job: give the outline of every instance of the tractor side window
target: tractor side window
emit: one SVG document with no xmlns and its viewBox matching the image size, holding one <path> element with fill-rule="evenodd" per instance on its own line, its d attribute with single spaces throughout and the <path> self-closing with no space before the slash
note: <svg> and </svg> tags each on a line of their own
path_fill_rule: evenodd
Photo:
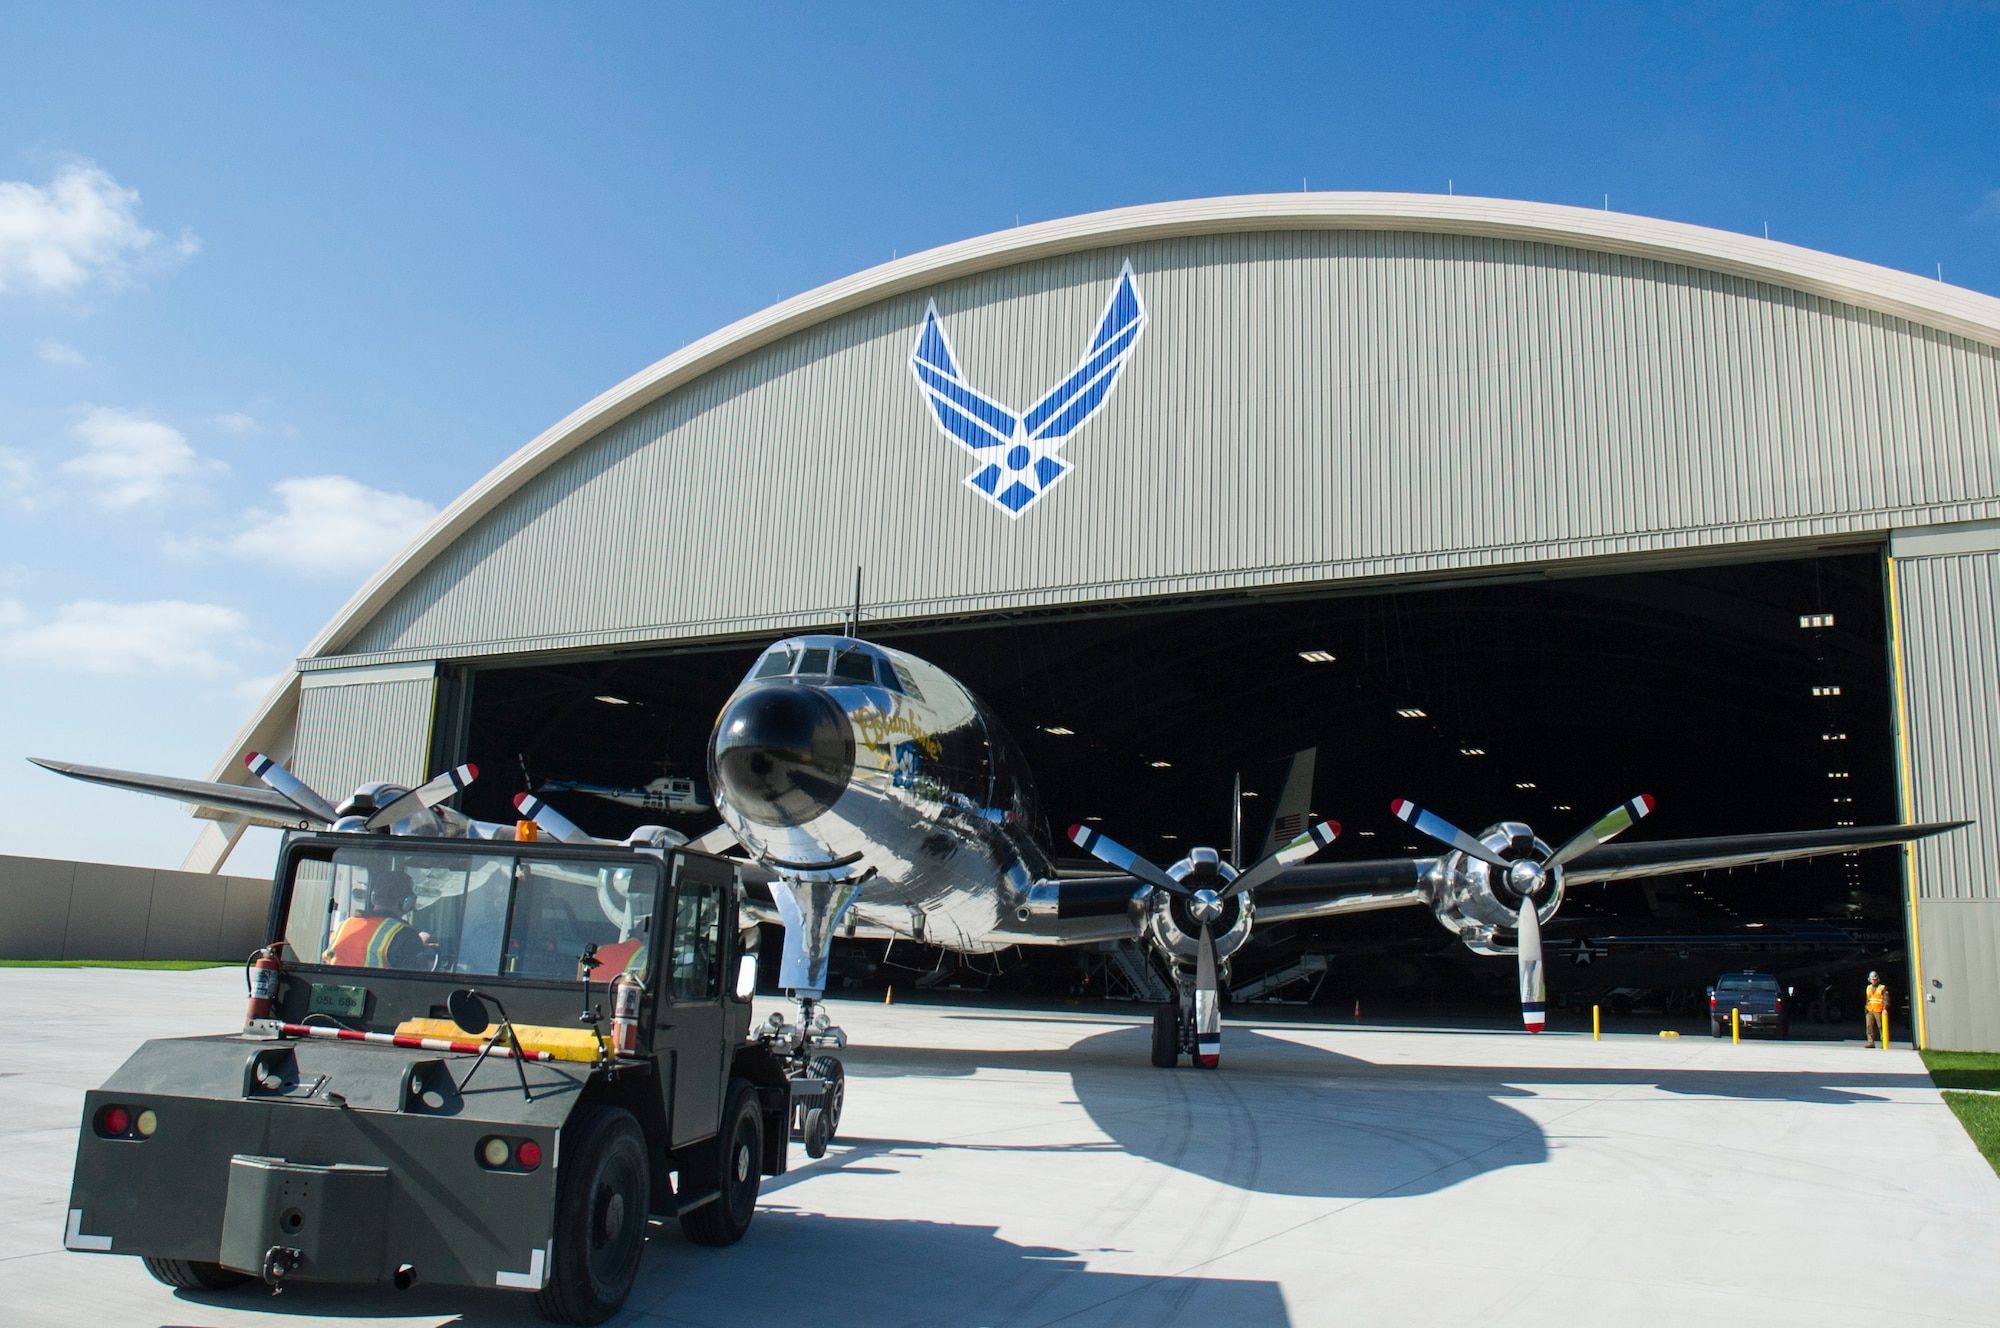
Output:
<svg viewBox="0 0 2000 1328">
<path fill-rule="evenodd" d="M 581 975 L 581 961 L 588 947 L 596 945 L 594 978 L 605 981 L 624 971 L 643 977 L 656 883 L 654 873 L 625 865 L 523 859 L 519 864 L 512 915 L 506 942 L 506 973 L 516 976 L 573 981 Z"/>
<path fill-rule="evenodd" d="M 672 998 L 677 1001 L 697 1001 L 717 998 L 720 988 L 722 892 L 719 886 L 692 881 L 683 876 L 676 891 L 672 952 Z"/>
<path fill-rule="evenodd" d="M 330 860 L 302 859 L 295 863 L 284 938 L 291 962 L 318 963 L 331 938 L 333 924 L 333 865 Z"/>
<path fill-rule="evenodd" d="M 863 651 L 849 651 L 839 657 L 834 666 L 834 676 L 841 679 L 867 683 L 875 682 L 875 671 L 873 658 Z"/>
<path fill-rule="evenodd" d="M 298 931 L 288 921 L 288 939 L 299 958 L 341 967 L 491 975 L 497 973 L 513 865 L 511 857 L 485 854 L 413 853 L 371 846 L 336 850 L 324 888 L 301 872 L 290 912 Z M 299 898 L 302 885 L 323 899 L 328 926 L 316 953 L 304 948 L 312 902 Z"/>
</svg>

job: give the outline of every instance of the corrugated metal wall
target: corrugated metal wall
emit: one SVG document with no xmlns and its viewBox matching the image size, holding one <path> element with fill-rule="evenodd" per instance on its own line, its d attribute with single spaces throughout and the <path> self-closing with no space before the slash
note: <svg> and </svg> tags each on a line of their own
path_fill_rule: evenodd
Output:
<svg viewBox="0 0 2000 1328">
<path fill-rule="evenodd" d="M 432 669 L 426 665 L 327 671 L 307 676 L 302 690 L 294 759 L 289 768 L 303 781 L 336 805 L 364 782 L 389 781 L 413 787 L 427 778 L 436 687 Z"/>
<path fill-rule="evenodd" d="M 1899 537 L 1893 544 L 1899 618 L 1909 813 L 1917 820 L 1972 818 L 1976 824 L 1918 845 L 1911 854 L 1922 961 L 1920 998 L 1924 1000 L 1929 1045 L 1948 1049 L 2000 1049 L 2000 604 L 2000 547 L 1925 554 L 1966 540 L 1943 532 Z M 2000 532 L 1986 531 L 1984 542 L 2000 546 Z"/>
<path fill-rule="evenodd" d="M 1316 231 L 1193 237 L 1038 260 L 890 299 L 754 353 L 642 410 L 552 466 L 434 562 L 344 648 L 348 660 L 453 657 L 762 631 L 837 619 L 863 563 L 871 612 L 900 617 L 1708 546 L 2000 516 L 2000 353 L 1817 297 L 1678 266 L 1548 245 L 1414 233 Z M 969 382 L 1021 409 L 1076 365 L 1122 261 L 1130 257 L 1152 319 L 1110 403 L 1064 449 L 1076 472 L 1015 522 L 963 487 L 975 463 L 932 425 L 906 363 L 929 297 L 934 297 Z"/>
</svg>

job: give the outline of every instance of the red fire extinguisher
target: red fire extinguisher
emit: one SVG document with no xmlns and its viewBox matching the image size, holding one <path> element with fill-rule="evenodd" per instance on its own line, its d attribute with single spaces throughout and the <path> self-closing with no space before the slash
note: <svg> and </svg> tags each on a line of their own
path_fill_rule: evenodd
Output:
<svg viewBox="0 0 2000 1328">
<path fill-rule="evenodd" d="M 636 1034 L 643 988 L 640 982 L 628 974 L 619 974 L 612 982 L 613 1013 L 612 1018 L 612 1039 L 615 1050 L 622 1054 L 636 1054 Z"/>
<path fill-rule="evenodd" d="M 245 1022 L 271 1018 L 282 969 L 278 956 L 278 947 L 272 946 L 255 951 L 246 964 L 246 983 L 249 997 Z"/>
</svg>

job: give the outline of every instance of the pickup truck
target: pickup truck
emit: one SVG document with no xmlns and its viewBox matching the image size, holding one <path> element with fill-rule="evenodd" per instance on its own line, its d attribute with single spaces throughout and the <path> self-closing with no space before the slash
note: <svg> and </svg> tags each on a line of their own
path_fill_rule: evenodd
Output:
<svg viewBox="0 0 2000 1328">
<path fill-rule="evenodd" d="M 1766 1030 L 1781 1039 L 1789 1035 L 1789 1017 L 1784 1006 L 1791 989 L 1782 987 L 1775 976 L 1755 971 L 1723 974 L 1708 990 L 1712 1036 L 1719 1038 L 1731 1032 L 1732 1012 L 1736 1013 L 1743 1031 Z"/>
</svg>

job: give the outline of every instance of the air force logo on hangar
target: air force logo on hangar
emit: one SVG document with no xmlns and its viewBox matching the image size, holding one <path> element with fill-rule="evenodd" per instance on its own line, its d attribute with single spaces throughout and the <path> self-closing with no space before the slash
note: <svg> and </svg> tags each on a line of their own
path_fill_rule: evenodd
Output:
<svg viewBox="0 0 2000 1328">
<path fill-rule="evenodd" d="M 947 437 L 971 450 L 982 465 L 963 482 L 1012 517 L 1018 517 L 1074 468 L 1057 455 L 1063 444 L 1103 406 L 1146 325 L 1147 316 L 1127 260 L 1101 316 L 1093 338 L 1076 369 L 1025 412 L 1017 414 L 967 385 L 932 301 L 911 358 L 911 368 L 941 430 Z"/>
</svg>

